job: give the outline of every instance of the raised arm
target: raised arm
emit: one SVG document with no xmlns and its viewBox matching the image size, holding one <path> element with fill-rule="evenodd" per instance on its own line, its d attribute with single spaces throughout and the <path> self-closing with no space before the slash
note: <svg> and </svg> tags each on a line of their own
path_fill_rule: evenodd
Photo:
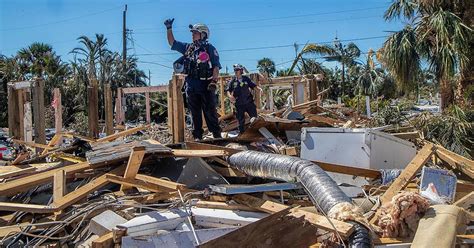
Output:
<svg viewBox="0 0 474 248">
<path fill-rule="evenodd" d="M 173 19 L 167 19 L 164 23 L 167 29 L 167 39 L 170 46 L 172 46 L 175 41 L 174 35 L 172 29 L 172 25 L 174 21 L 174 17 Z"/>
</svg>

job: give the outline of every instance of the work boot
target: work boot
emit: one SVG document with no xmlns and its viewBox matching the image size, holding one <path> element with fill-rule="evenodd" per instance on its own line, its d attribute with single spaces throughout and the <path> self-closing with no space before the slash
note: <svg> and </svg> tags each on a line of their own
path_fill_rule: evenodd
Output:
<svg viewBox="0 0 474 248">
<path fill-rule="evenodd" d="M 213 136 L 216 140 L 218 138 L 222 138 L 221 133 L 219 132 L 215 132 L 214 134 L 213 132 Z"/>
</svg>

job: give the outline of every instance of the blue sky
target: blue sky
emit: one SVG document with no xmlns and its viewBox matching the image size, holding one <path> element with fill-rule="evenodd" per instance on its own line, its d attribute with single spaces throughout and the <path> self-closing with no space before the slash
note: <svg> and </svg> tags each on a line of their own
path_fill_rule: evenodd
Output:
<svg viewBox="0 0 474 248">
<path fill-rule="evenodd" d="M 187 27 L 191 23 L 199 22 L 208 24 L 211 30 L 210 41 L 220 52 L 221 64 L 231 70 L 232 64 L 239 63 L 243 64 L 250 70 L 255 69 L 257 60 L 263 57 L 268 57 L 274 60 L 278 69 L 287 68 L 295 54 L 293 43 L 303 44 L 310 42 L 331 42 L 336 35 L 342 40 L 353 40 L 365 52 L 370 48 L 376 49 L 380 47 L 389 31 L 400 30 L 403 24 L 399 22 L 385 22 L 382 17 L 390 2 L 382 0 L 286 0 L 247 0 L 239 1 L 217 0 L 158 0 L 154 1 L 138 0 L 61 0 L 0 0 L 0 54 L 10 55 L 36 41 L 51 44 L 56 52 L 65 61 L 72 59 L 71 50 L 79 45 L 76 38 L 82 35 L 92 36 L 96 33 L 103 33 L 108 39 L 108 49 L 121 52 L 122 9 L 128 3 L 127 26 L 131 31 L 133 42 L 129 41 L 128 55 L 134 54 L 139 58 L 140 68 L 146 72 L 151 71 L 152 85 L 167 83 L 172 73 L 170 67 L 179 54 L 170 51 L 167 41 L 163 21 L 167 18 L 175 17 L 175 38 L 181 41 L 191 41 L 191 35 Z"/>
</svg>

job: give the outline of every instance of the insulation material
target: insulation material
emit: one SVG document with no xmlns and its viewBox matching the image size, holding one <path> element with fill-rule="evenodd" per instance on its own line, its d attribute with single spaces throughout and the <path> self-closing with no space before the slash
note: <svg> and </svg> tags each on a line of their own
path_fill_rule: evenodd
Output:
<svg viewBox="0 0 474 248">
<path fill-rule="evenodd" d="M 382 206 L 378 224 L 383 230 L 383 237 L 388 237 L 392 238 L 397 237 L 407 237 L 416 232 L 418 222 L 422 216 L 430 206 L 429 201 L 418 194 L 414 192 L 403 192 L 394 196 L 390 202 Z"/>
</svg>

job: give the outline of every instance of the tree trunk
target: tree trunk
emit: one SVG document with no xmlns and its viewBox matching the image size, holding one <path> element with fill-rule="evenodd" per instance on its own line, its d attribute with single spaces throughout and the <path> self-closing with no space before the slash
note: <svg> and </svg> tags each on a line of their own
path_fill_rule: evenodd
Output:
<svg viewBox="0 0 474 248">
<path fill-rule="evenodd" d="M 440 79 L 440 94 L 441 96 L 440 109 L 442 113 L 447 107 L 453 103 L 453 90 L 450 84 L 450 81 L 446 79 Z"/>
<path fill-rule="evenodd" d="M 344 90 L 345 74 L 345 67 L 343 62 L 342 65 L 342 76 L 341 91 L 341 96 L 344 96 Z"/>
</svg>

